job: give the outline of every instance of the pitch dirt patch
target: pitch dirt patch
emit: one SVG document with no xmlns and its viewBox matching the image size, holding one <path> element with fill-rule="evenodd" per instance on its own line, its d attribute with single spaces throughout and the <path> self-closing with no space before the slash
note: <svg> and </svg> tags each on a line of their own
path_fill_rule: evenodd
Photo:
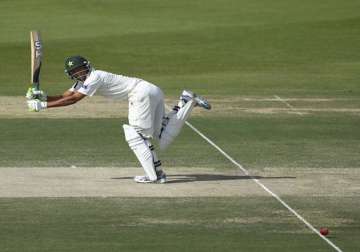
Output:
<svg viewBox="0 0 360 252">
<path fill-rule="evenodd" d="M 221 173 L 217 172 L 212 169 L 202 169 L 190 170 L 185 168 L 167 169 L 169 183 L 165 184 L 138 184 L 133 181 L 133 176 L 144 173 L 141 169 L 137 168 L 0 168 L 0 197 L 183 197 L 220 196 L 244 196 L 253 194 L 262 195 L 266 194 L 259 188 L 254 187 L 249 194 L 248 187 L 252 187 L 252 181 L 247 177 L 236 172 L 228 173 Z"/>
<path fill-rule="evenodd" d="M 78 103 L 74 105 L 60 108 L 55 108 L 42 111 L 38 113 L 33 112 L 29 112 L 27 106 L 25 97 L 17 97 L 1 96 L 0 103 L 0 118 L 112 118 L 127 117 L 128 106 L 126 102 L 121 102 L 103 98 L 99 97 L 93 97 L 85 99 Z"/>
<path fill-rule="evenodd" d="M 143 172 L 138 168 L 99 168 L 0 168 L 0 197 L 216 197 L 237 196 L 241 197 L 260 196 L 271 196 L 252 181 L 252 178 L 243 174 L 238 170 L 222 172 L 209 168 L 198 168 L 194 169 L 178 167 L 167 170 L 168 178 L 168 184 L 138 184 L 133 181 L 133 176 Z M 359 184 L 354 182 L 360 179 L 359 169 L 300 169 L 271 168 L 255 172 L 254 176 L 276 193 L 281 196 L 293 195 L 300 196 L 359 196 Z"/>
<path fill-rule="evenodd" d="M 222 116 L 231 117 L 236 117 L 245 114 L 292 114 L 300 112 L 303 114 L 328 112 L 333 113 L 345 113 L 360 114 L 360 100 L 352 99 L 310 98 L 282 98 L 283 101 L 289 102 L 294 106 L 294 110 L 290 109 L 276 98 L 260 97 L 222 96 L 209 96 L 208 99 L 212 105 L 212 110 L 208 111 L 201 109 L 194 109 L 192 116 L 199 117 L 197 116 L 216 117 Z M 128 113 L 128 105 L 126 101 L 117 101 L 97 96 L 85 99 L 77 104 L 71 106 L 46 110 L 36 113 L 28 111 L 25 97 L 0 96 L 0 118 L 114 118 L 127 117 Z M 176 104 L 178 97 L 168 97 L 165 102 L 170 106 Z"/>
</svg>

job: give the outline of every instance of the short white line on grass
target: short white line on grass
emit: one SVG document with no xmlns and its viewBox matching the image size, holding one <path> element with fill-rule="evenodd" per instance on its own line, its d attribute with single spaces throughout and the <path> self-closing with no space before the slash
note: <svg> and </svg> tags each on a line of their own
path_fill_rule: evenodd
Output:
<svg viewBox="0 0 360 252">
<path fill-rule="evenodd" d="M 292 213 L 310 229 L 337 251 L 342 252 L 342 250 L 334 244 L 334 243 L 324 236 L 320 234 L 320 232 L 316 229 L 306 220 L 292 208 L 285 202 L 276 194 L 273 192 L 261 182 L 250 174 L 246 169 L 229 155 L 211 140 L 191 124 L 188 122 L 184 122 L 193 130 L 205 140 L 222 154 L 231 162 L 239 168 L 244 174 L 249 176 L 252 180 L 277 200 L 286 208 Z"/>
<path fill-rule="evenodd" d="M 277 100 L 285 104 L 289 109 L 293 111 L 297 114 L 303 116 L 301 115 L 305 115 L 304 114 L 296 110 L 296 108 L 289 103 L 288 102 L 277 95 L 274 95 L 274 96 L 276 99 Z"/>
</svg>

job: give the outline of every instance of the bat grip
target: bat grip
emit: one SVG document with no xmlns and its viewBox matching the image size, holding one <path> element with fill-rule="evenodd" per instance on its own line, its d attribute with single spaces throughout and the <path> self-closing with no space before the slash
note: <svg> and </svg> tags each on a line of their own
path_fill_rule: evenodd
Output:
<svg viewBox="0 0 360 252">
<path fill-rule="evenodd" d="M 32 83 L 32 87 L 37 91 L 41 90 L 40 89 L 39 82 L 35 82 L 37 83 Z M 35 94 L 34 99 L 40 99 L 40 95 L 38 95 L 40 94 L 36 95 Z"/>
<path fill-rule="evenodd" d="M 35 82 L 37 83 L 33 83 L 32 85 L 34 89 L 38 91 L 39 89 L 40 91 L 40 89 L 39 85 L 40 87 L 39 82 Z"/>
</svg>

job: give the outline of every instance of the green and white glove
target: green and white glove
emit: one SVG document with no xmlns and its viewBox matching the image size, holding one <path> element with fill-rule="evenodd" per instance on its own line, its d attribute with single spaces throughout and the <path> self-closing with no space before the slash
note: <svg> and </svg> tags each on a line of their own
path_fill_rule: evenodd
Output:
<svg viewBox="0 0 360 252">
<path fill-rule="evenodd" d="M 39 112 L 39 111 L 47 108 L 47 102 L 41 101 L 37 99 L 30 99 L 32 100 L 28 100 L 27 103 L 29 110 L 29 111 L 34 112 Z"/>
<path fill-rule="evenodd" d="M 29 100 L 36 99 L 38 99 L 42 101 L 46 101 L 47 99 L 47 95 L 44 91 L 40 90 L 36 90 L 35 88 L 31 87 L 30 86 L 26 94 L 26 98 Z"/>
</svg>

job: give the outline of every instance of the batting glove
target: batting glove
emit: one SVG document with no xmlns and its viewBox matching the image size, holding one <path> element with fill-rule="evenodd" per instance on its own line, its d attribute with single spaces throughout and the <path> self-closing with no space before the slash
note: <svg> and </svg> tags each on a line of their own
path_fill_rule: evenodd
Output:
<svg viewBox="0 0 360 252">
<path fill-rule="evenodd" d="M 44 91 L 40 90 L 36 90 L 35 88 L 31 87 L 30 86 L 26 94 L 26 98 L 29 100 L 36 99 L 38 99 L 42 101 L 46 101 L 47 99 L 47 95 Z"/>
<path fill-rule="evenodd" d="M 29 111 L 34 112 L 39 112 L 39 111 L 47 108 L 47 102 L 44 102 L 37 99 L 31 99 L 33 100 L 28 100 L 27 103 L 29 110 Z"/>
</svg>

